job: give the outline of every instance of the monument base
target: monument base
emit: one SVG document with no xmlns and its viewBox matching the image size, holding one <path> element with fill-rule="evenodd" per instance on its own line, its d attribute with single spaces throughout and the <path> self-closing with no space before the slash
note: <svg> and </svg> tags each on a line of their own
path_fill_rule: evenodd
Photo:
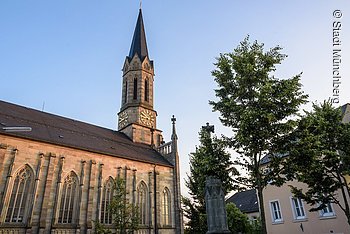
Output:
<svg viewBox="0 0 350 234">
<path fill-rule="evenodd" d="M 205 233 L 207 234 L 230 234 L 232 233 L 228 230 L 226 231 L 209 231 Z"/>
</svg>

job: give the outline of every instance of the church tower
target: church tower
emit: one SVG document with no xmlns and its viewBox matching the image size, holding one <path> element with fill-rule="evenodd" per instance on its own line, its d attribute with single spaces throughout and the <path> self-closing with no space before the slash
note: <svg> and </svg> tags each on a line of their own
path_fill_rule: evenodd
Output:
<svg viewBox="0 0 350 234">
<path fill-rule="evenodd" d="M 123 67 L 122 96 L 122 100 L 120 112 L 118 114 L 118 130 L 124 133 L 128 136 L 135 142 L 142 143 L 158 147 L 163 140 L 161 133 L 161 131 L 156 128 L 156 121 L 157 113 L 154 109 L 153 87 L 154 79 L 154 68 L 153 61 L 150 60 L 147 47 L 146 38 L 141 9 L 140 8 L 129 54 L 126 58 Z"/>
</svg>

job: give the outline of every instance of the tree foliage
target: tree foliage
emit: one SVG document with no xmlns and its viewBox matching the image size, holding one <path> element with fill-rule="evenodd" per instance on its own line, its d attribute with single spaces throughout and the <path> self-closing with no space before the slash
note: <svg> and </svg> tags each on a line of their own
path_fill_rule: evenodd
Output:
<svg viewBox="0 0 350 234">
<path fill-rule="evenodd" d="M 234 181 L 233 177 L 239 172 L 234 168 L 230 158 L 230 154 L 225 151 L 226 147 L 223 141 L 222 141 L 215 136 L 211 137 L 207 131 L 202 129 L 199 134 L 200 138 L 200 146 L 196 148 L 196 151 L 190 154 L 190 175 L 186 181 L 186 185 L 189 189 L 190 195 L 192 195 L 195 200 L 202 204 L 204 203 L 205 183 L 207 176 L 213 176 L 221 180 L 224 193 L 225 194 L 233 190 L 234 186 Z"/>
<path fill-rule="evenodd" d="M 234 203 L 228 203 L 226 205 L 227 219 L 228 227 L 232 234 L 245 233 L 249 233 L 252 229 L 248 216 L 244 214 L 238 209 Z"/>
<path fill-rule="evenodd" d="M 292 186 L 292 191 L 297 197 L 301 198 L 314 207 L 310 211 L 322 210 L 329 203 L 333 203 L 339 206 L 346 216 L 350 225 L 350 211 L 348 201 L 350 194 L 349 185 L 344 176 L 350 174 L 350 123 L 342 123 L 342 114 L 340 108 L 334 108 L 330 102 L 324 102 L 321 104 L 313 104 L 313 111 L 306 113 L 301 120 L 298 127 L 295 132 L 291 151 L 288 158 L 282 161 L 283 173 L 287 179 L 294 179 L 307 185 L 305 190 Z"/>
<path fill-rule="evenodd" d="M 185 231 L 185 234 L 193 234 L 206 233 L 207 231 L 207 218 L 205 208 L 203 205 L 199 205 L 192 202 L 189 198 L 183 197 L 182 202 L 184 209 L 184 215 L 187 220 Z"/>
<path fill-rule="evenodd" d="M 205 202 L 205 182 L 207 176 L 213 176 L 221 180 L 224 194 L 226 194 L 234 189 L 234 176 L 238 174 L 237 170 L 233 166 L 233 164 L 230 159 L 230 154 L 226 152 L 225 148 L 226 148 L 225 144 L 221 140 L 214 136 L 212 137 L 208 131 L 204 129 L 202 129 L 199 134 L 200 145 L 196 148 L 195 152 L 190 154 L 190 173 L 186 181 L 186 185 L 192 198 L 193 199 L 183 198 L 184 208 L 184 214 L 189 220 L 188 224 L 187 233 L 205 233 L 207 230 L 207 226 Z"/>
<path fill-rule="evenodd" d="M 121 179 L 122 178 L 117 178 L 115 182 L 113 190 L 114 192 L 108 208 L 111 213 L 113 221 L 113 225 L 112 225 L 115 230 L 117 234 L 121 234 L 134 233 L 135 230 L 138 230 L 139 220 L 139 212 L 138 207 L 133 204 L 131 204 L 127 198 L 127 194 L 125 180 Z M 113 233 L 103 225 L 97 221 L 96 226 L 96 233 L 98 234 Z"/>
<path fill-rule="evenodd" d="M 266 234 L 266 226 L 264 218 L 263 197 L 262 190 L 266 185 L 268 179 L 264 177 L 264 174 L 260 167 L 260 163 L 263 156 L 269 153 L 279 152 L 284 144 L 289 141 L 289 135 L 296 126 L 296 121 L 292 119 L 297 113 L 301 104 L 306 102 L 307 96 L 301 91 L 300 74 L 288 79 L 278 79 L 271 74 L 276 70 L 276 66 L 284 60 L 286 56 L 281 53 L 282 48 L 278 46 L 272 48 L 265 53 L 264 46 L 256 41 L 251 43 L 247 36 L 232 53 L 220 54 L 215 64 L 216 68 L 212 73 L 219 87 L 215 91 L 218 101 L 210 101 L 214 111 L 219 111 L 221 115 L 220 119 L 224 126 L 230 127 L 233 132 L 233 137 L 226 137 L 226 144 L 234 149 L 240 155 L 235 163 L 246 169 L 250 177 L 240 178 L 241 183 L 245 186 L 257 189 L 259 198 L 262 220 L 262 231 Z"/>
</svg>

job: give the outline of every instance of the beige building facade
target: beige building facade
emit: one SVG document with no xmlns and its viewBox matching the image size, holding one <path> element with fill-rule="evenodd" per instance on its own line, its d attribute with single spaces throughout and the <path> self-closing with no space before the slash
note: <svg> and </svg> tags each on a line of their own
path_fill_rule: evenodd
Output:
<svg viewBox="0 0 350 234">
<path fill-rule="evenodd" d="M 291 192 L 289 185 L 295 186 L 299 188 L 305 188 L 306 185 L 299 182 L 290 182 L 280 187 L 269 185 L 264 189 L 264 206 L 268 234 L 295 234 L 299 233 L 312 234 L 321 234 L 332 233 L 343 234 L 350 233 L 350 228 L 347 222 L 347 220 L 342 210 L 336 204 L 331 204 L 326 208 L 320 211 L 312 212 L 309 211 L 312 207 L 302 200 L 295 198 Z"/>
<path fill-rule="evenodd" d="M 118 177 L 126 182 L 126 201 L 138 206 L 140 217 L 140 228 L 136 233 L 182 234 L 183 230 L 182 216 L 180 200 L 179 163 L 175 125 L 176 118 L 172 118 L 172 132 L 171 141 L 165 143 L 160 131 L 156 127 L 156 112 L 153 108 L 153 83 L 154 79 L 153 62 L 148 58 L 148 54 L 141 9 L 140 10 L 131 48 L 123 69 L 123 96 L 121 110 L 119 114 L 118 131 L 108 129 L 1 101 L 0 108 L 0 233 L 95 233 L 95 222 L 98 221 L 113 230 L 113 217 L 108 208 L 113 195 L 114 184 Z"/>
<path fill-rule="evenodd" d="M 338 205 L 334 204 L 330 204 L 325 208 L 319 211 L 313 212 L 308 211 L 312 208 L 302 200 L 294 197 L 289 186 L 291 185 L 301 189 L 306 188 L 306 185 L 296 181 L 292 181 L 287 183 L 280 187 L 269 185 L 263 190 L 264 198 L 264 204 L 267 229 L 269 234 L 294 234 L 298 233 L 319 234 L 333 233 L 340 234 L 350 233 L 350 228 L 345 215 Z M 341 107 L 343 118 L 343 122 L 350 122 L 350 104 L 346 104 Z M 344 204 L 343 197 L 339 191 L 338 197 L 343 206 Z M 268 162 L 264 162 L 266 168 Z M 350 201 L 350 197 L 346 199 Z"/>
</svg>

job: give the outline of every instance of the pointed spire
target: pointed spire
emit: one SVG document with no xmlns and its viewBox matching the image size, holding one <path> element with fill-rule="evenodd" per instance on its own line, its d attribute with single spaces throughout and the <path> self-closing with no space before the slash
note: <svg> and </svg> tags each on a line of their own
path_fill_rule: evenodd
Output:
<svg viewBox="0 0 350 234">
<path fill-rule="evenodd" d="M 137 22 L 134 33 L 130 50 L 129 55 L 129 59 L 132 59 L 135 54 L 139 54 L 138 55 L 141 60 L 142 61 L 147 55 L 148 57 L 148 52 L 146 40 L 145 31 L 143 22 L 142 11 L 140 7 Z"/>
<path fill-rule="evenodd" d="M 175 116 L 173 115 L 171 119 L 172 123 L 172 137 L 173 139 L 177 139 L 176 128 L 175 126 L 176 120 Z"/>
</svg>

